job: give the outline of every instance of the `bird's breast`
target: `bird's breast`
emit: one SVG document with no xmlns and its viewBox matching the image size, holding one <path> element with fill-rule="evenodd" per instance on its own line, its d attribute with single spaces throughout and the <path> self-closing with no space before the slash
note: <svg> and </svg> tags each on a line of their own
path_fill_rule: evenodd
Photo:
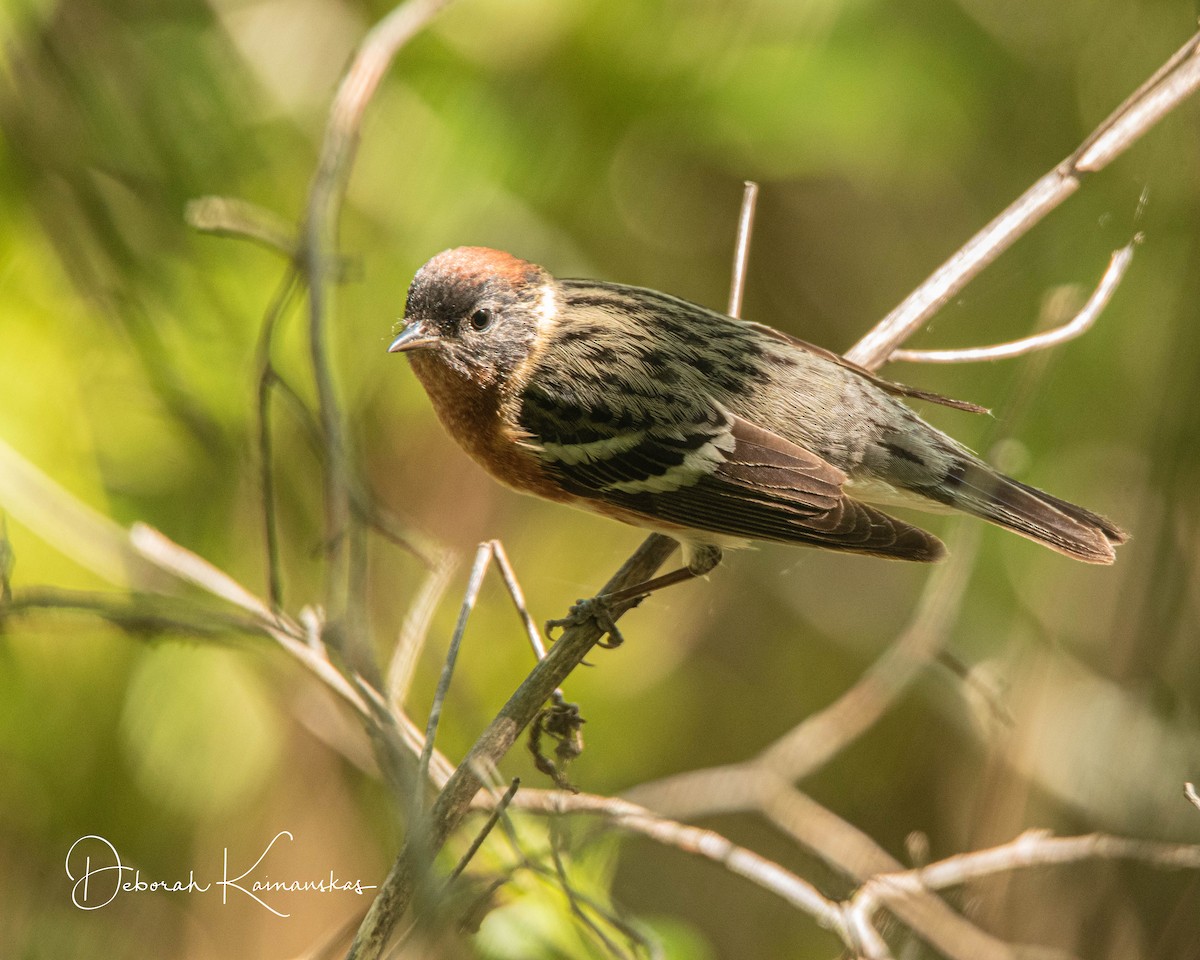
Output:
<svg viewBox="0 0 1200 960">
<path fill-rule="evenodd" d="M 409 355 L 412 368 L 425 389 L 444 428 L 469 455 L 499 481 L 512 488 L 554 500 L 574 499 L 550 480 L 539 458 L 520 443 L 518 433 L 505 419 L 501 389 L 494 385 L 482 385 L 430 355 L 416 352 Z"/>
</svg>

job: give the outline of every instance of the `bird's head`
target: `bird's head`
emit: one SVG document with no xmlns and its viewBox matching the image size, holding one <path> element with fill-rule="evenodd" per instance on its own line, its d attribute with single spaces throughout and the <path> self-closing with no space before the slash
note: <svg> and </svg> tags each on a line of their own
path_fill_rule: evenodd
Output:
<svg viewBox="0 0 1200 960">
<path fill-rule="evenodd" d="M 440 365 L 483 388 L 502 383 L 529 354 L 542 328 L 553 321 L 555 309 L 553 279 L 543 268 L 500 251 L 478 247 L 462 247 L 439 253 L 419 269 L 408 290 L 404 318 L 406 326 L 389 346 L 389 352 L 408 352 L 419 374 L 428 365 Z"/>
</svg>

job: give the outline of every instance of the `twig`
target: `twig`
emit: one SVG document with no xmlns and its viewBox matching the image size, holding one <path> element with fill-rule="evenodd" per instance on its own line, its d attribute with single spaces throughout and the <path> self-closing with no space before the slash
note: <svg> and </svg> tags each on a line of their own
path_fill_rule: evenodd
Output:
<svg viewBox="0 0 1200 960">
<path fill-rule="evenodd" d="M 177 633 L 187 636 L 213 637 L 232 632 L 251 635 L 267 635 L 267 631 L 257 618 L 217 609 L 183 597 L 148 595 L 115 595 L 43 588 L 21 589 L 6 599 L 0 609 L 0 626 L 8 618 L 39 611 L 56 610 L 86 614 L 97 617 L 133 634 Z"/>
<path fill-rule="evenodd" d="M 108 583 L 141 591 L 168 592 L 176 586 L 174 580 L 164 574 L 160 567 L 144 558 L 131 546 L 128 531 L 73 495 L 0 438 L 0 502 L 7 514 L 38 534 L 40 538 Z"/>
<path fill-rule="evenodd" d="M 437 851 L 462 820 L 482 783 L 474 767 L 481 762 L 496 763 L 510 748 L 549 697 L 601 637 L 601 630 L 590 621 L 568 628 L 512 696 L 478 740 L 443 788 L 431 811 L 430 850 Z M 349 956 L 355 960 L 376 960 L 409 904 L 416 875 L 412 849 L 407 844 L 400 852 L 359 931 Z M 600 592 L 611 593 L 644 580 L 655 572 L 677 547 L 673 540 L 657 534 L 651 535 Z M 613 612 L 618 615 L 631 606 L 626 605 Z"/>
<path fill-rule="evenodd" d="M 463 872 L 502 817 L 511 803 L 519 788 L 520 778 L 513 778 L 508 789 L 493 803 L 488 817 L 470 845 L 448 876 L 448 882 L 452 881 Z"/>
<path fill-rule="evenodd" d="M 224 572 L 196 554 L 182 547 L 151 526 L 138 521 L 130 528 L 129 541 L 140 554 L 160 567 L 257 617 L 268 624 L 279 619 L 269 606 Z"/>
<path fill-rule="evenodd" d="M 397 710 L 401 709 L 407 697 L 420 655 L 424 647 L 432 618 L 457 565 L 458 557 L 447 549 L 434 563 L 406 614 L 387 674 L 387 688 L 389 700 Z"/>
<path fill-rule="evenodd" d="M 924 867 L 873 877 L 859 889 L 848 905 L 848 912 L 869 927 L 873 914 L 881 905 L 895 910 L 913 898 L 929 891 L 960 885 L 998 873 L 1039 866 L 1058 865 L 1096 859 L 1127 859 L 1162 867 L 1200 869 L 1200 845 L 1177 844 L 1131 839 L 1102 834 L 1093 834 L 1071 837 L 1055 837 L 1045 830 L 1030 830 L 1001 846 L 953 856 Z"/>
<path fill-rule="evenodd" d="M 740 317 L 743 301 L 746 275 L 748 270 L 749 254 L 754 222 L 754 218 L 759 188 L 757 182 L 745 181 L 743 196 L 739 217 L 727 314 L 735 318 Z"/>
<path fill-rule="evenodd" d="M 567 875 L 561 852 L 562 844 L 561 833 L 562 823 L 560 818 L 552 818 L 550 822 L 550 849 L 556 877 L 565 896 L 572 914 L 601 942 L 609 953 L 620 958 L 625 958 L 629 955 L 606 934 L 602 928 L 585 912 Z"/>
<path fill-rule="evenodd" d="M 1099 171 L 1157 123 L 1167 113 L 1200 87 L 1200 34 L 1196 35 L 1110 116 L 1073 153 L 1042 178 L 956 252 L 921 285 L 846 353 L 846 358 L 869 369 L 877 369 L 889 360 L 894 350 L 1016 240 L 1079 188 L 1083 174 Z"/>
<path fill-rule="evenodd" d="M 1197 809 L 1200 809 L 1200 794 L 1198 794 L 1194 785 L 1191 782 L 1185 783 L 1184 793 L 1187 800 L 1193 804 Z"/>
<path fill-rule="evenodd" d="M 205 196 L 193 199 L 186 204 L 184 215 L 186 223 L 197 231 L 216 235 L 251 240 L 290 259 L 295 256 L 296 245 L 293 227 L 286 219 L 271 211 L 243 199 L 220 196 Z"/>
<path fill-rule="evenodd" d="M 537 659 L 541 660 L 545 658 L 546 652 L 539 629 L 527 609 L 524 593 L 521 587 L 501 541 L 491 540 L 492 552 L 506 589 L 525 630 L 528 639 Z"/>
<path fill-rule="evenodd" d="M 280 610 L 283 604 L 277 516 L 275 500 L 274 465 L 270 407 L 272 388 L 278 383 L 293 397 L 295 392 L 277 375 L 271 360 L 271 350 L 275 330 L 297 288 L 297 276 L 294 270 L 288 270 L 266 311 L 256 348 L 258 376 L 257 385 L 257 404 L 259 455 L 260 491 L 262 502 L 267 572 L 268 596 L 273 609 Z"/>
<path fill-rule="evenodd" d="M 450 0 L 410 0 L 392 10 L 370 30 L 362 42 L 335 95 L 307 205 L 299 255 L 309 286 L 309 344 L 318 399 L 318 414 L 327 450 L 324 499 L 326 540 L 328 544 L 325 597 L 330 619 L 336 624 L 345 619 L 349 598 L 363 595 L 351 578 L 353 571 L 362 567 L 347 556 L 346 529 L 350 519 L 349 457 L 325 338 L 329 312 L 326 282 L 330 272 L 329 263 L 337 257 L 335 237 L 341 203 L 357 149 L 363 115 L 394 56 Z M 354 631 L 344 638 L 347 653 L 360 670 L 370 670 L 374 663 L 367 639 Z"/>
<path fill-rule="evenodd" d="M 445 698 L 447 694 L 461 644 L 469 617 L 474 608 L 491 555 L 491 543 L 484 543 L 479 546 L 462 602 L 458 619 L 452 635 L 429 715 L 425 732 L 425 741 L 418 760 L 418 784 L 423 785 L 427 779 L 430 760 Z M 414 796 L 414 803 L 418 812 L 421 805 L 421 793 L 419 789 Z"/>
<path fill-rule="evenodd" d="M 715 863 L 752 882 L 813 917 L 821 926 L 837 931 L 841 926 L 841 914 L 836 904 L 826 898 L 811 884 L 777 864 L 746 848 L 738 846 L 720 834 L 663 817 L 644 807 L 623 799 L 583 793 L 570 794 L 559 791 L 527 790 L 518 795 L 514 806 L 524 811 L 550 815 L 576 814 L 602 816 L 619 829 L 642 835 L 659 843 Z"/>
<path fill-rule="evenodd" d="M 1135 241 L 1113 253 L 1109 264 L 1098 285 L 1075 317 L 1068 322 L 1053 329 L 1005 343 L 983 347 L 942 350 L 918 350 L 896 349 L 891 356 L 891 361 L 931 363 L 962 363 L 1011 358 L 1064 343 L 1081 335 L 1089 329 L 1106 307 L 1126 273 L 1134 252 Z"/>
</svg>

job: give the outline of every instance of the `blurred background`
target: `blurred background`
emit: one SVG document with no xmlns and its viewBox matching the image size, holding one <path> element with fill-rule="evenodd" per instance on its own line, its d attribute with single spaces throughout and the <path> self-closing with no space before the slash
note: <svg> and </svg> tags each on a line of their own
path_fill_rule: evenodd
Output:
<svg viewBox="0 0 1200 960">
<path fill-rule="evenodd" d="M 744 315 L 842 352 L 988 219 L 1066 154 L 1195 30 L 1192 0 L 742 0 L 459 0 L 402 53 L 370 107 L 341 225 L 348 265 L 330 334 L 351 442 L 373 491 L 410 527 L 467 556 L 481 539 L 502 538 L 539 622 L 595 590 L 642 539 L 636 530 L 499 489 L 443 433 L 403 359 L 385 354 L 413 272 L 436 251 L 466 243 L 501 247 L 563 275 L 647 285 L 723 309 L 743 179 L 762 184 Z M 1146 238 L 1110 308 L 1087 336 L 1039 357 L 954 368 L 892 364 L 886 376 L 991 407 L 991 419 L 926 407 L 926 416 L 1024 480 L 1112 517 L 1133 535 L 1112 569 L 1087 567 L 989 527 L 947 646 L 958 668 L 932 667 L 875 729 L 801 786 L 906 863 L 906 837 L 923 832 L 933 858 L 1004 842 L 1029 827 L 1186 841 L 1200 840 L 1200 813 L 1183 800 L 1183 782 L 1200 777 L 1200 304 L 1200 105 L 1180 109 L 978 279 L 909 346 L 970 346 L 1022 336 L 1083 299 L 1115 250 L 1140 230 Z M 144 520 L 265 595 L 255 428 L 255 340 L 285 265 L 272 251 L 188 229 L 184 204 L 207 193 L 243 197 L 293 221 L 301 215 L 333 89 L 356 43 L 389 5 L 352 0 L 4 0 L 0 105 L 0 440 L 118 525 Z M 103 835 L 147 878 L 219 877 L 224 849 L 249 864 L 280 829 L 293 833 L 270 873 L 380 880 L 401 840 L 385 793 L 339 744 L 306 676 L 264 641 L 129 634 L 85 616 L 51 612 L 6 620 L 0 654 L 0 940 L 13 957 L 286 957 L 301 954 L 366 903 L 353 895 L 291 894 L 288 920 L 220 895 L 131 894 L 94 913 L 72 907 L 63 861 L 78 836 Z M 587 716 L 587 750 L 571 775 L 585 791 L 613 794 L 674 772 L 747 758 L 846 689 L 906 625 L 929 570 L 766 545 L 734 555 L 707 582 L 668 590 L 623 620 L 625 647 L 596 653 L 568 686 Z M 951 898 L 996 936 L 1099 958 L 1200 956 L 1200 877 L 1123 864 L 1093 863 L 1005 876 Z M 715 866 L 641 840 L 594 842 L 575 864 L 580 876 L 655 932 L 671 957 L 836 957 L 839 941 L 778 900 Z M 489 580 L 466 638 L 438 746 L 458 759 L 530 667 L 531 657 L 502 590 Z M 520 882 L 503 889 L 480 931 L 445 950 L 494 958 L 604 956 L 551 884 Z M 300 421 L 284 407 L 274 416 L 287 609 L 320 598 L 320 466 Z M 5 505 L 14 585 L 109 591 L 65 526 Z M 372 544 L 369 616 L 383 651 L 393 640 L 423 576 L 415 560 L 381 540 Z M 740 814 L 701 821 L 843 896 L 846 884 L 758 818 Z M 422 723 L 467 573 L 461 564 L 436 618 L 411 705 Z M 275 363 L 312 400 L 303 312 L 290 314 L 280 335 Z M 548 787 L 519 748 L 503 772 Z"/>
</svg>

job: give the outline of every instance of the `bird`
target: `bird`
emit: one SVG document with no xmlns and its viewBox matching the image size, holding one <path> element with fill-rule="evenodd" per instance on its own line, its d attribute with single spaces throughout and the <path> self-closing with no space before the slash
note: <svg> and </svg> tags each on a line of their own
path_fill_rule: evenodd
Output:
<svg viewBox="0 0 1200 960">
<path fill-rule="evenodd" d="M 1110 565 L 1127 533 L 1100 515 L 1006 476 L 918 415 L 905 400 L 929 401 L 981 413 L 985 409 L 886 380 L 838 355 L 768 326 L 737 318 L 656 290 L 604 281 L 556 278 L 542 267 L 502 251 L 470 246 L 441 251 L 417 271 L 407 292 L 402 328 L 388 352 L 406 354 L 443 427 L 474 460 L 505 486 L 670 536 L 685 548 L 682 568 L 572 609 L 603 624 L 614 646 L 621 640 L 609 615 L 612 605 L 712 571 L 726 550 L 759 541 L 804 545 L 870 556 L 921 562 L 941 561 L 947 549 L 935 535 L 880 508 L 894 506 L 966 512 L 1083 562 Z"/>
</svg>

